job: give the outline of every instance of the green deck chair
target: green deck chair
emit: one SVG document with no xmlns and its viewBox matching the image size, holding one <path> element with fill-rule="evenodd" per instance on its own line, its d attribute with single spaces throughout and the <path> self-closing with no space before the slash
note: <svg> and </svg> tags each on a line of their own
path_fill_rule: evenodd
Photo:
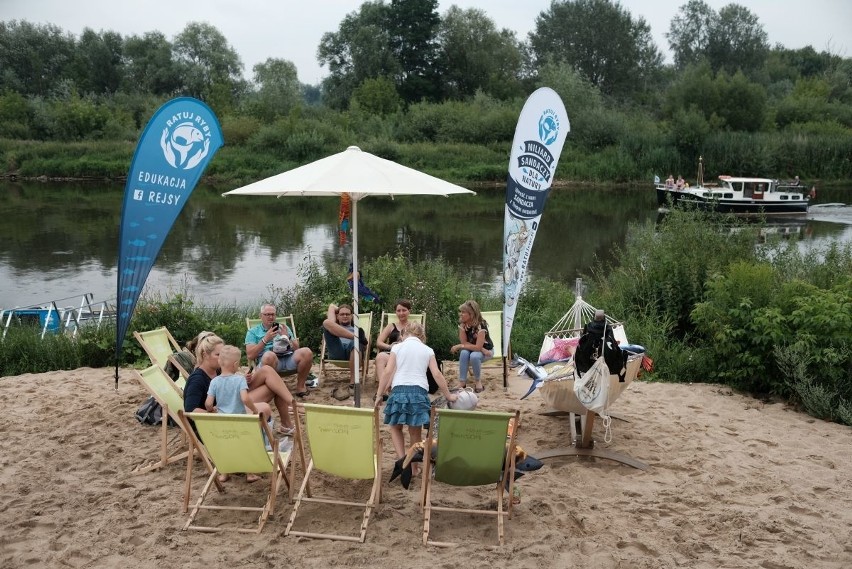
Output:
<svg viewBox="0 0 852 569">
<path fill-rule="evenodd" d="M 372 511 L 381 501 L 381 455 L 382 445 L 379 428 L 378 408 L 364 408 L 294 403 L 294 416 L 299 417 L 299 409 L 304 412 L 305 429 L 311 456 L 284 535 L 290 535 L 364 543 Z M 365 508 L 358 536 L 302 531 L 297 531 L 293 529 L 302 502 L 313 502 Z M 369 499 L 365 502 L 356 502 L 341 500 L 336 497 L 313 497 L 310 488 L 310 477 L 314 470 L 337 477 L 356 480 L 373 480 Z M 301 420 L 296 420 L 296 445 L 304 462 L 304 440 Z"/>
<path fill-rule="evenodd" d="M 432 456 L 432 446 L 437 444 L 437 455 L 433 461 L 424 460 L 421 500 L 424 516 L 423 543 L 441 546 L 457 545 L 449 542 L 429 541 L 431 511 L 447 511 L 497 516 L 498 544 L 504 544 L 503 516 L 511 517 L 515 459 L 515 433 L 518 429 L 512 429 L 508 439 L 507 435 L 510 420 L 514 418 L 514 424 L 519 426 L 519 411 L 509 413 L 439 409 L 433 407 L 430 425 L 437 425 L 438 436 L 436 442 L 428 436 L 424 456 Z M 437 482 L 458 486 L 496 485 L 496 509 L 473 509 L 432 505 L 432 486 Z M 504 497 L 508 498 L 508 510 L 504 510 Z M 507 479 L 510 483 L 507 490 L 503 481 Z"/>
<path fill-rule="evenodd" d="M 167 362 L 171 361 L 174 366 L 180 372 L 180 376 L 176 383 L 182 392 L 189 374 L 193 370 L 187 370 L 182 367 L 178 361 L 173 358 L 173 355 L 183 349 L 178 343 L 165 326 L 149 331 L 141 332 L 134 331 L 133 334 L 137 341 L 149 357 L 152 364 L 158 365 L 161 369 L 165 369 Z"/>
<path fill-rule="evenodd" d="M 291 451 L 279 451 L 278 440 L 260 415 L 248 414 L 201 413 L 185 413 L 181 409 L 179 417 L 189 435 L 192 446 L 203 456 L 208 456 L 212 465 L 209 477 L 183 528 L 205 532 L 230 531 L 249 533 L 260 533 L 269 517 L 273 515 L 277 495 L 282 479 L 287 485 L 292 499 L 291 479 L 295 467 L 291 464 L 291 477 L 286 476 Z M 235 473 L 270 474 L 270 489 L 263 506 L 225 505 L 204 505 L 205 501 L 214 485 L 221 494 L 225 489 L 218 479 L 218 475 Z M 219 511 L 223 510 L 259 512 L 257 527 L 252 529 L 226 526 L 201 526 L 193 523 L 201 510 Z M 188 510 L 191 489 L 193 460 L 189 460 L 187 464 L 184 493 L 184 513 Z M 192 419 L 202 440 L 195 435 L 190 423 Z M 270 447 L 275 452 L 267 450 L 263 432 L 271 443 Z"/>
<path fill-rule="evenodd" d="M 361 369 L 361 380 L 362 385 L 366 380 L 370 361 L 369 356 L 372 344 L 371 332 L 373 314 L 371 313 L 361 313 L 358 317 L 358 324 L 359 328 L 363 329 L 367 339 L 367 343 L 365 351 L 365 357 L 361 359 L 360 363 Z M 343 369 L 348 373 L 349 367 L 349 360 L 335 360 L 328 358 L 325 335 L 323 332 L 320 353 L 320 362 L 319 379 L 323 380 L 327 372 L 326 368 L 330 365 Z"/>
<path fill-rule="evenodd" d="M 161 437 L 160 454 L 159 460 L 151 464 L 141 465 L 133 470 L 133 474 L 140 474 L 164 467 L 173 462 L 186 458 L 189 453 L 183 450 L 186 446 L 187 435 L 177 413 L 183 409 L 183 392 L 159 366 L 155 364 L 141 371 L 134 370 L 137 379 L 144 388 L 151 394 L 162 407 Z M 169 416 L 180 428 L 180 432 L 169 441 L 167 428 Z M 175 446 L 176 450 L 169 452 L 169 445 Z M 178 438 L 182 439 L 180 443 L 174 444 Z"/>
</svg>

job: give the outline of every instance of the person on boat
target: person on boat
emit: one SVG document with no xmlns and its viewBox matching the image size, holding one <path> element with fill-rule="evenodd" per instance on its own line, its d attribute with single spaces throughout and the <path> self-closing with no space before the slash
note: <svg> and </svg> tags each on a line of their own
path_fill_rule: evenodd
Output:
<svg viewBox="0 0 852 569">
<path fill-rule="evenodd" d="M 323 322 L 323 335 L 326 343 L 328 358 L 335 360 L 349 360 L 350 387 L 354 387 L 355 373 L 354 363 L 355 351 L 355 327 L 353 323 L 353 308 L 347 304 L 337 305 L 330 303 L 327 310 L 327 317 Z M 359 328 L 361 359 L 361 366 L 366 355 L 365 351 L 367 339 L 363 329 Z"/>
<path fill-rule="evenodd" d="M 674 178 L 672 174 L 669 174 L 668 178 L 666 180 L 665 185 L 666 189 L 671 190 L 675 188 L 675 182 Z"/>
<path fill-rule="evenodd" d="M 378 383 L 381 378 L 390 356 L 392 345 L 400 341 L 403 334 L 409 325 L 409 317 L 412 307 L 411 301 L 406 299 L 398 299 L 395 304 L 395 314 L 399 323 L 390 323 L 381 330 L 376 342 L 377 351 L 375 362 L 376 378 Z"/>
<path fill-rule="evenodd" d="M 296 395 L 304 398 L 307 394 L 307 378 L 313 363 L 313 353 L 308 347 L 300 347 L 298 340 L 286 325 L 282 328 L 276 321 L 276 309 L 274 305 L 265 304 L 260 308 L 261 322 L 246 332 L 245 343 L 248 360 L 257 362 L 256 371 L 265 365 L 272 367 L 276 372 L 289 371 L 297 371 Z M 273 351 L 274 340 L 278 340 L 280 344 L 288 340 L 291 349 Z"/>
<path fill-rule="evenodd" d="M 685 181 L 681 175 L 679 175 L 676 182 L 676 188 L 679 192 L 680 191 L 684 189 Z"/>
<path fill-rule="evenodd" d="M 489 335 L 486 321 L 481 315 L 481 311 L 478 304 L 475 300 L 466 300 L 459 308 L 459 337 L 460 343 L 453 345 L 450 349 L 451 353 L 459 353 L 459 381 L 462 388 L 466 386 L 468 367 L 472 368 L 475 385 L 475 393 L 485 391 L 480 379 L 481 369 L 481 364 L 493 355 L 494 344 Z"/>
</svg>

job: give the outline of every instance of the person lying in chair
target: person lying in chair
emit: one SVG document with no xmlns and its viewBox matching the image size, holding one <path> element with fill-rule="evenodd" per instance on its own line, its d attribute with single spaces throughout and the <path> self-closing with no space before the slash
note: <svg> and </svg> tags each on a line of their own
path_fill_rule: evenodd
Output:
<svg viewBox="0 0 852 569">
<path fill-rule="evenodd" d="M 350 385 L 354 385 L 355 376 L 354 361 L 355 327 L 353 323 L 353 308 L 347 304 L 336 305 L 331 303 L 327 311 L 327 317 L 323 322 L 323 333 L 329 358 L 333 360 L 349 360 Z M 364 330 L 359 327 L 359 332 L 361 356 L 361 366 L 366 356 L 365 350 L 368 342 Z"/>
<path fill-rule="evenodd" d="M 260 308 L 261 323 L 248 330 L 245 339 L 245 348 L 248 359 L 256 362 L 258 366 L 263 365 L 268 365 L 279 372 L 296 372 L 297 378 L 295 395 L 301 397 L 307 396 L 307 389 L 306 382 L 313 363 L 313 352 L 308 348 L 299 346 L 298 340 L 287 326 L 281 326 L 276 321 L 276 308 L 270 304 L 265 304 Z M 286 341 L 286 350 L 282 348 Z"/>
</svg>

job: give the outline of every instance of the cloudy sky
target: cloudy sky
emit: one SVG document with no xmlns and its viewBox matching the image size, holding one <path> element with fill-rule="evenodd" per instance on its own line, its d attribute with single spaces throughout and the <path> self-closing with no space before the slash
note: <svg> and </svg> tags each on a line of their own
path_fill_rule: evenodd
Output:
<svg viewBox="0 0 852 569">
<path fill-rule="evenodd" d="M 336 30 L 343 17 L 360 6 L 360 0 L 67 0 L 0 0 L 0 21 L 25 20 L 35 23 L 52 23 L 78 36 L 85 28 L 116 31 L 125 36 L 159 30 L 171 39 L 191 21 L 208 22 L 221 31 L 244 62 L 246 78 L 252 78 L 251 67 L 269 57 L 288 59 L 296 65 L 300 81 L 311 84 L 318 83 L 328 72 L 317 63 L 316 52 L 322 33 Z M 852 0 L 742 0 L 737 2 L 756 14 L 768 35 L 769 43 L 795 48 L 811 45 L 818 51 L 826 50 L 844 57 L 852 57 Z M 453 4 L 463 8 L 477 8 L 485 10 L 498 27 L 516 31 L 518 39 L 524 39 L 534 27 L 536 17 L 550 6 L 550 0 L 439 0 L 439 10 L 442 14 Z M 635 17 L 642 17 L 650 24 L 655 41 L 670 62 L 665 34 L 679 7 L 686 4 L 687 0 L 621 0 L 620 4 Z M 730 1 L 704 0 L 717 11 Z"/>
</svg>

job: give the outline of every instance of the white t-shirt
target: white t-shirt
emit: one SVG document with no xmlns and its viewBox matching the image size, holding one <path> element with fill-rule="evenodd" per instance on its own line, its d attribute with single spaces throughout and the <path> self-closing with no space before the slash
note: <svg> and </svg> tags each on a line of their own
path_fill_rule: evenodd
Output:
<svg viewBox="0 0 852 569">
<path fill-rule="evenodd" d="M 428 391 L 428 381 L 426 375 L 430 360 L 434 355 L 433 349 L 423 344 L 419 338 L 411 336 L 406 338 L 401 342 L 394 344 L 391 348 L 391 353 L 396 354 L 396 368 L 392 383 L 392 387 L 403 385 L 416 385 Z"/>
</svg>

